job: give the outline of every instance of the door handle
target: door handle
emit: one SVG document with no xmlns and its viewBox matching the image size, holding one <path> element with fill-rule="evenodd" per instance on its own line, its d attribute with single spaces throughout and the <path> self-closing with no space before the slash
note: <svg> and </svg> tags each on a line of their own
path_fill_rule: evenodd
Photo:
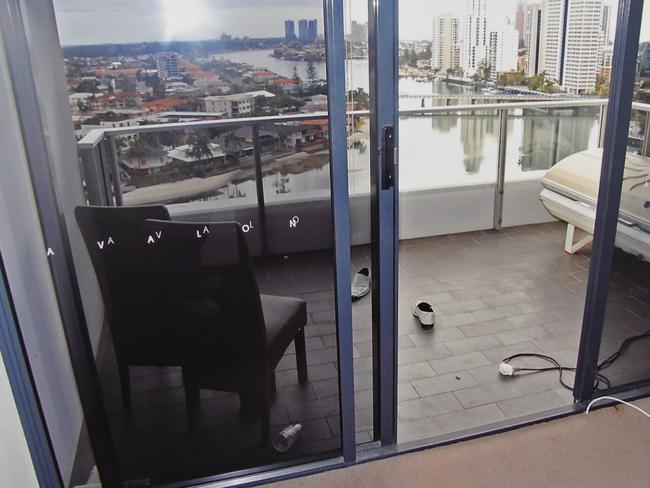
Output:
<svg viewBox="0 0 650 488">
<path fill-rule="evenodd" d="M 382 153 L 382 189 L 388 189 L 393 188 L 395 175 L 395 155 L 396 151 L 394 139 L 395 139 L 394 128 L 393 126 L 384 126 L 383 130 Z"/>
</svg>

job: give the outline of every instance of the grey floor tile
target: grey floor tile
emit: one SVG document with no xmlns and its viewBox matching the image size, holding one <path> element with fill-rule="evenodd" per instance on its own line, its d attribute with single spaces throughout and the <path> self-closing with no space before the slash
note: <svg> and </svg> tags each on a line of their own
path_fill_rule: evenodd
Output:
<svg viewBox="0 0 650 488">
<path fill-rule="evenodd" d="M 398 383 L 398 390 L 397 392 L 398 402 L 414 399 L 419 397 L 417 392 L 411 383 Z"/>
<path fill-rule="evenodd" d="M 495 319 L 497 320 L 479 322 L 458 327 L 463 334 L 468 337 L 485 336 L 483 335 L 493 334 L 507 330 L 511 330 L 514 328 L 512 324 L 505 319 Z"/>
<path fill-rule="evenodd" d="M 398 364 L 399 366 L 407 364 L 431 360 L 432 359 L 451 357 L 451 353 L 444 344 L 435 344 L 432 346 L 424 346 L 398 351 Z"/>
<path fill-rule="evenodd" d="M 514 418 L 532 413 L 538 412 L 563 406 L 568 404 L 566 400 L 553 391 L 544 391 L 538 393 L 530 394 L 515 398 L 505 400 L 497 402 L 497 406 L 503 411 L 507 418 Z"/>
<path fill-rule="evenodd" d="M 428 331 L 423 330 L 422 328 L 418 326 L 418 330 L 408 335 L 408 338 L 413 345 L 418 346 L 427 346 L 439 343 L 444 343 L 465 338 L 465 335 L 461 332 L 460 328 L 455 327 L 443 328 L 434 328 Z"/>
<path fill-rule="evenodd" d="M 335 379 L 330 379 L 321 381 L 311 382 L 311 384 L 316 395 L 319 399 L 338 395 L 338 378 L 333 378 Z"/>
<path fill-rule="evenodd" d="M 471 299 L 467 300 L 438 304 L 437 306 L 441 311 L 445 315 L 451 315 L 466 312 L 470 312 L 484 309 L 489 307 L 483 300 L 479 299 Z"/>
<path fill-rule="evenodd" d="M 500 375 L 497 365 L 490 365 L 472 369 L 468 371 L 480 386 L 481 385 L 497 382 L 505 384 L 516 383 L 520 380 L 518 377 L 508 377 Z"/>
<path fill-rule="evenodd" d="M 468 408 L 498 402 L 498 401 L 521 396 L 521 392 L 514 386 L 513 382 L 495 382 L 477 386 L 454 392 L 454 394 L 464 408 Z"/>
<path fill-rule="evenodd" d="M 505 419 L 503 412 L 495 405 L 487 405 L 440 415 L 432 418 L 409 422 L 402 422 L 398 423 L 398 442 L 405 442 L 423 439 L 434 436 L 463 430 L 493 423 Z"/>
<path fill-rule="evenodd" d="M 446 347 L 455 355 L 478 351 L 481 351 L 491 349 L 505 345 L 500 339 L 498 335 L 486 335 L 475 337 L 467 338 L 455 341 L 445 342 Z"/>
<path fill-rule="evenodd" d="M 540 326 L 535 326 L 533 327 L 521 328 L 514 330 L 501 332 L 496 334 L 496 337 L 505 345 L 518 344 L 545 338 L 549 335 L 548 331 L 544 328 Z"/>
<path fill-rule="evenodd" d="M 486 297 L 483 299 L 486 304 L 491 307 L 503 306 L 507 305 L 511 305 L 527 301 L 528 299 L 527 295 L 524 292 L 518 291 L 516 292 L 507 293 Z"/>
<path fill-rule="evenodd" d="M 445 393 L 401 402 L 398 405 L 398 421 L 402 422 L 432 417 L 442 414 L 458 410 L 462 410 L 463 406 L 459 402 L 451 393 Z"/>
<path fill-rule="evenodd" d="M 556 321 L 558 320 L 558 316 L 549 311 L 543 311 L 537 312 L 516 315 L 507 319 L 515 328 L 523 328 L 541 325 Z"/>
<path fill-rule="evenodd" d="M 469 313 L 465 312 L 451 315 L 445 315 L 437 318 L 436 323 L 436 327 L 452 327 L 464 325 L 478 321 L 473 315 Z"/>
<path fill-rule="evenodd" d="M 478 385 L 473 376 L 465 372 L 447 374 L 413 381 L 410 383 L 420 397 L 424 397 L 471 387 Z"/>
<path fill-rule="evenodd" d="M 397 377 L 398 375 L 398 383 L 408 382 L 419 379 L 431 377 L 437 374 L 427 362 L 420 362 L 418 363 L 407 364 L 398 366 Z"/>
<path fill-rule="evenodd" d="M 339 414 L 339 401 L 338 397 L 331 397 L 308 402 L 303 402 L 291 403 L 287 405 L 289 416 L 293 422 L 298 422 L 326 417 Z"/>
<path fill-rule="evenodd" d="M 307 442 L 323 440 L 332 437 L 332 433 L 325 418 L 302 422 L 302 431 L 301 435 L 303 442 Z"/>
<path fill-rule="evenodd" d="M 509 317 L 515 316 L 521 314 L 520 309 L 515 305 L 507 305 L 501 306 L 488 308 L 483 310 L 478 310 L 470 313 L 476 322 L 481 321 L 492 320 Z"/>
<path fill-rule="evenodd" d="M 538 346 L 531 342 L 526 342 L 524 343 L 515 344 L 489 350 L 482 351 L 482 354 L 489 360 L 491 364 L 496 365 L 500 364 L 504 358 L 508 357 L 515 354 L 528 352 L 541 353 L 542 351 Z"/>
<path fill-rule="evenodd" d="M 463 354 L 441 359 L 436 359 L 429 362 L 437 374 L 442 374 L 466 370 L 482 366 L 490 365 L 490 361 L 480 352 L 473 352 L 471 353 Z"/>
<path fill-rule="evenodd" d="M 568 334 L 560 335 L 552 337 L 538 339 L 534 342 L 542 351 L 549 353 L 571 347 L 576 347 L 576 352 L 579 341 L 579 333 L 570 333 Z"/>
</svg>

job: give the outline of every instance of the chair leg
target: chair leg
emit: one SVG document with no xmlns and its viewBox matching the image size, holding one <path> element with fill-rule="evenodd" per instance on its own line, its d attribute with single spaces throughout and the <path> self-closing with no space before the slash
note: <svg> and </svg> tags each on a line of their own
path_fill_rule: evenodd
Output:
<svg viewBox="0 0 650 488">
<path fill-rule="evenodd" d="M 188 413 L 192 416 L 198 413 L 200 404 L 200 389 L 187 372 L 183 370 L 182 374 L 185 396 L 186 406 Z"/>
<path fill-rule="evenodd" d="M 259 398 L 260 422 L 260 447 L 263 448 L 267 446 L 270 440 L 270 400 L 268 395 L 262 394 Z"/>
<path fill-rule="evenodd" d="M 258 400 L 255 394 L 239 392 L 240 409 L 243 414 L 247 414 L 256 413 L 258 409 Z"/>
<path fill-rule="evenodd" d="M 131 410 L 131 402 L 130 379 L 129 368 L 128 364 L 119 364 L 118 369 L 120 380 L 122 403 L 125 410 Z"/>
<path fill-rule="evenodd" d="M 307 383 L 308 379 L 307 363 L 306 352 L 305 337 L 304 328 L 301 328 L 297 334 L 294 339 L 298 377 L 300 385 Z"/>
</svg>

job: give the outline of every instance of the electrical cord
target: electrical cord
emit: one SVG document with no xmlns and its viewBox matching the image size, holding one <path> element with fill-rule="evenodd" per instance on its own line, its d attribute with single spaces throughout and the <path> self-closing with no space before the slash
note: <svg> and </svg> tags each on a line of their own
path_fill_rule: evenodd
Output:
<svg viewBox="0 0 650 488">
<path fill-rule="evenodd" d="M 604 400 L 609 400 L 617 402 L 623 404 L 632 408 L 638 411 L 650 419 L 650 413 L 649 413 L 637 406 L 621 399 L 615 397 L 607 396 L 603 396 L 594 399 L 589 403 L 585 411 L 585 414 L 588 414 L 593 404 L 599 401 Z"/>
<path fill-rule="evenodd" d="M 564 381 L 564 376 L 565 372 L 575 372 L 577 368 L 563 366 L 554 358 L 545 354 L 535 353 L 518 353 L 503 359 L 498 371 L 505 376 L 512 376 L 520 372 L 523 375 L 540 373 L 546 371 L 558 371 L 560 384 L 567 389 L 573 391 L 573 387 Z M 600 390 L 602 385 L 607 389 L 611 387 L 611 382 L 601 371 L 609 367 L 624 354 L 631 344 L 643 339 L 650 338 L 650 329 L 639 335 L 629 337 L 622 342 L 618 350 L 599 363 L 597 366 L 596 378 L 594 388 L 596 390 Z M 525 357 L 541 359 L 553 365 L 552 366 L 535 368 L 531 367 L 517 367 L 510 364 L 512 360 Z"/>
</svg>

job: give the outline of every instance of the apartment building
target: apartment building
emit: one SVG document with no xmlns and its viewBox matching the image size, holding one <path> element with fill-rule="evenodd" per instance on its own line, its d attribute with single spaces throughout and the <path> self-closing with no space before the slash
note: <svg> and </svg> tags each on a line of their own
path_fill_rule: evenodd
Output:
<svg viewBox="0 0 650 488">
<path fill-rule="evenodd" d="M 541 69 L 565 90 L 571 93 L 583 93 L 593 90 L 599 67 L 599 61 L 602 56 L 602 28 L 603 6 L 602 0 L 545 0 L 543 5 L 542 26 L 543 32 Z"/>
<path fill-rule="evenodd" d="M 487 8 L 486 0 L 468 0 L 467 9 L 467 13 L 463 21 L 463 39 L 461 53 L 461 66 L 464 72 L 465 76 L 471 76 L 477 73 L 480 63 L 487 60 L 488 52 Z"/>
<path fill-rule="evenodd" d="M 433 17 L 433 31 L 431 53 L 432 51 L 431 68 L 444 73 L 449 69 L 457 69 L 460 65 L 459 30 L 460 19 L 447 15 L 442 15 Z"/>
<path fill-rule="evenodd" d="M 525 25 L 524 46 L 526 53 L 526 76 L 530 77 L 540 73 L 542 33 L 542 18 L 543 12 L 541 3 L 532 3 L 526 5 L 525 16 Z"/>
<path fill-rule="evenodd" d="M 515 71 L 517 69 L 518 57 L 518 32 L 512 25 L 507 25 L 489 32 L 488 61 L 490 68 L 490 76 L 492 80 L 496 82 L 500 73 Z"/>
</svg>

